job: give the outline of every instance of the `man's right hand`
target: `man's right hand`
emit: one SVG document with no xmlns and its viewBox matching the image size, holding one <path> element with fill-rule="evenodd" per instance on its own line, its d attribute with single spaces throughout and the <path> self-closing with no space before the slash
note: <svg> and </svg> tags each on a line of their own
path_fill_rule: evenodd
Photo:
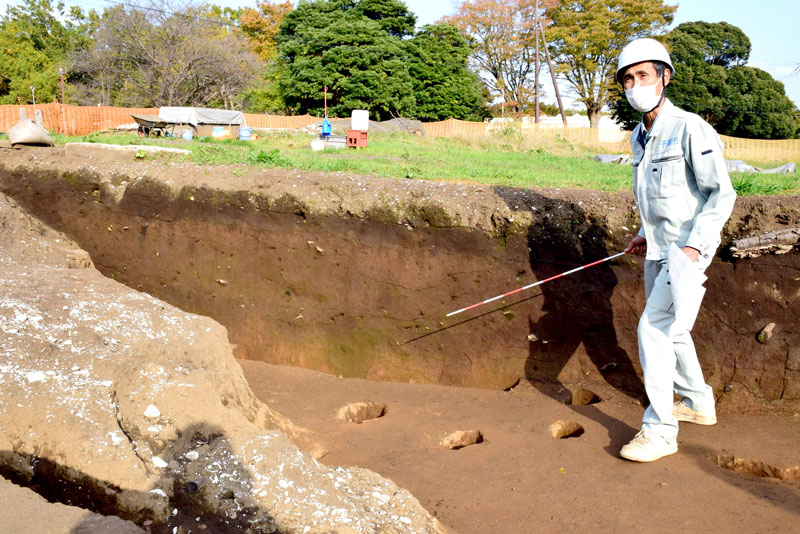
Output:
<svg viewBox="0 0 800 534">
<path fill-rule="evenodd" d="M 638 255 L 645 255 L 647 247 L 646 239 L 642 237 L 637 235 L 632 239 L 627 247 L 624 251 L 626 253 L 630 253 Z"/>
</svg>

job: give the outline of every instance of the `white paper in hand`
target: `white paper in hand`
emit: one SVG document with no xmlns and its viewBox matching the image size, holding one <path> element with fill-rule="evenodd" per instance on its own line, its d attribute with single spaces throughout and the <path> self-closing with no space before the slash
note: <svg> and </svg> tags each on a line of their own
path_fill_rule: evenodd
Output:
<svg viewBox="0 0 800 534">
<path fill-rule="evenodd" d="M 696 319 L 705 291 L 702 284 L 708 279 L 691 260 L 676 244 L 672 242 L 668 254 L 668 267 L 671 291 L 675 308 L 676 321 L 672 327 L 678 330 L 684 329 L 691 330 Z"/>
</svg>

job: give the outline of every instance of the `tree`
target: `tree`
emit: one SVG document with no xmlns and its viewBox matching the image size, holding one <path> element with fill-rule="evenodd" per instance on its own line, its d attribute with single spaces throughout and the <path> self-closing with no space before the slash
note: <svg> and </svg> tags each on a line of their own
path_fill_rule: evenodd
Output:
<svg viewBox="0 0 800 534">
<path fill-rule="evenodd" d="M 243 108 L 251 112 L 280 111 L 284 110 L 285 104 L 279 89 L 278 78 L 280 72 L 277 61 L 277 39 L 284 16 L 294 8 L 289 0 L 281 3 L 271 3 L 265 0 L 259 0 L 255 9 L 251 8 L 244 8 L 239 19 L 241 31 L 249 38 L 252 49 L 265 64 L 265 68 L 261 77 L 253 82 L 245 91 L 242 96 L 242 102 Z"/>
<path fill-rule="evenodd" d="M 471 57 L 472 66 L 482 77 L 486 85 L 496 95 L 505 94 L 505 101 L 509 103 L 513 112 L 522 113 L 533 99 L 536 55 L 535 50 L 535 0 L 465 0 L 457 7 L 458 15 L 443 18 L 458 27 L 466 37 L 473 50 Z M 557 0 L 539 0 L 540 10 L 555 5 Z M 540 54 L 543 54 L 543 43 L 540 42 Z"/>
<path fill-rule="evenodd" d="M 382 29 L 390 35 L 394 37 L 402 38 L 410 35 L 414 33 L 416 21 L 416 17 L 402 1 L 394 0 L 359 0 L 357 6 L 357 10 L 366 18 L 377 21 Z"/>
<path fill-rule="evenodd" d="M 281 24 L 286 14 L 292 10 L 292 3 L 288 0 L 282 3 L 271 3 L 267 1 L 258 1 L 256 9 L 252 8 L 244 8 L 240 17 L 240 29 L 251 39 L 253 50 L 264 62 L 274 60 L 277 53 L 277 37 L 279 33 Z"/>
<path fill-rule="evenodd" d="M 74 68 L 81 75 L 84 103 L 96 103 L 139 106 L 181 106 L 185 105 L 237 107 L 242 92 L 261 70 L 262 65 L 251 51 L 246 37 L 236 29 L 231 30 L 231 20 L 224 17 L 213 17 L 213 12 L 203 8 L 186 7 L 175 11 L 166 2 L 144 7 L 129 5 L 119 5 L 106 9 L 100 21 L 91 48 L 75 57 Z"/>
<path fill-rule="evenodd" d="M 785 94 L 783 85 L 762 70 L 745 66 L 749 58 L 751 47 L 750 40 L 740 28 L 727 23 L 687 22 L 676 27 L 666 38 L 677 73 L 669 88 L 670 99 L 681 108 L 696 113 L 701 116 L 723 135 L 752 138 L 789 138 L 796 136 L 798 125 L 795 107 Z"/>
<path fill-rule="evenodd" d="M 408 66 L 413 82 L 416 105 L 415 117 L 421 120 L 442 120 L 450 118 L 480 121 L 488 116 L 488 110 L 484 105 L 482 88 L 478 76 L 467 69 L 467 59 L 471 52 L 471 48 L 455 26 L 448 23 L 424 26 L 410 42 L 410 57 Z"/>
<path fill-rule="evenodd" d="M 769 73 L 757 68 L 744 66 L 734 66 L 727 73 L 727 85 L 730 89 L 726 111 L 714 126 L 722 134 L 735 137 L 762 139 L 788 139 L 800 136 L 800 114 L 797 108 L 785 94 L 784 84 L 774 79 Z"/>
<path fill-rule="evenodd" d="M 681 108 L 699 115 L 712 125 L 720 134 L 748 138 L 790 138 L 798 135 L 798 111 L 785 94 L 783 85 L 762 70 L 745 66 L 750 54 L 750 40 L 738 27 L 725 23 L 688 22 L 677 26 L 666 38 L 676 73 L 666 91 L 670 100 Z M 622 92 L 618 89 L 616 99 L 611 105 L 615 116 L 631 129 L 642 116 L 629 107 Z"/>
<path fill-rule="evenodd" d="M 323 111 L 323 86 L 327 85 L 330 113 L 340 116 L 349 116 L 353 109 L 367 109 L 375 119 L 381 120 L 395 116 L 413 116 L 415 104 L 412 80 L 408 71 L 407 44 L 401 39 L 413 31 L 415 18 L 399 0 L 315 0 L 300 2 L 295 10 L 285 16 L 278 39 L 281 70 L 277 81 L 287 107 L 293 113 L 310 113 L 320 115 Z"/>
<path fill-rule="evenodd" d="M 63 3 L 54 4 L 49 0 L 25 0 L 22 4 L 8 7 L 7 12 L 0 20 L 0 103 L 6 104 L 30 102 L 32 97 L 30 87 L 34 86 L 37 101 L 52 101 L 57 96 L 60 100 L 59 67 L 65 66 L 69 54 L 86 46 L 89 38 L 89 32 L 97 16 L 93 12 L 87 15 L 79 7 L 72 7 L 68 12 Z"/>
<path fill-rule="evenodd" d="M 664 5 L 663 0 L 566 0 L 547 11 L 554 24 L 548 29 L 549 46 L 557 65 L 556 70 L 563 75 L 578 96 L 578 100 L 585 105 L 591 126 L 595 129 L 599 124 L 602 109 L 611 99 L 611 90 L 616 84 L 615 76 L 619 54 L 626 43 L 635 38 L 655 35 L 671 23 L 676 6 Z"/>
</svg>

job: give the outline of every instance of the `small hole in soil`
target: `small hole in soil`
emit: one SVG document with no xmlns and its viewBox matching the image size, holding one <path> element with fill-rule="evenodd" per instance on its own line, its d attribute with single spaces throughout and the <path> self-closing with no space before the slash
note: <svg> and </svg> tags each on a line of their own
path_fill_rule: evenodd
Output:
<svg viewBox="0 0 800 534">
<path fill-rule="evenodd" d="M 563 439 L 581 436 L 585 431 L 581 424 L 571 421 L 557 421 L 550 425 L 549 429 L 553 437 L 559 439 Z"/>
<path fill-rule="evenodd" d="M 755 460 L 737 457 L 730 455 L 717 455 L 717 463 L 720 467 L 745 475 L 758 478 L 775 478 L 781 480 L 800 480 L 800 465 L 792 467 L 782 468 L 777 466 L 771 465 Z"/>
<path fill-rule="evenodd" d="M 579 389 L 572 392 L 571 398 L 566 403 L 575 406 L 580 406 L 593 404 L 601 402 L 600 397 L 592 391 L 587 389 Z"/>
</svg>

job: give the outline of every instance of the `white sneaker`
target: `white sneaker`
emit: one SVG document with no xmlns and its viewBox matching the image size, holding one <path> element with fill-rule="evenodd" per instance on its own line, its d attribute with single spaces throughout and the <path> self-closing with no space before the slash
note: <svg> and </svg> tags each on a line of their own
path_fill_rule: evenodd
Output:
<svg viewBox="0 0 800 534">
<path fill-rule="evenodd" d="M 697 411 L 689 407 L 687 399 L 683 398 L 673 404 L 673 417 L 680 421 L 709 426 L 717 423 L 717 419 L 714 407 L 711 410 Z"/>
<path fill-rule="evenodd" d="M 678 449 L 676 440 L 668 440 L 657 435 L 645 429 L 639 431 L 636 435 L 629 443 L 622 447 L 620 453 L 621 457 L 632 461 L 643 462 L 651 462 L 659 459 L 665 456 L 676 453 Z"/>
</svg>

